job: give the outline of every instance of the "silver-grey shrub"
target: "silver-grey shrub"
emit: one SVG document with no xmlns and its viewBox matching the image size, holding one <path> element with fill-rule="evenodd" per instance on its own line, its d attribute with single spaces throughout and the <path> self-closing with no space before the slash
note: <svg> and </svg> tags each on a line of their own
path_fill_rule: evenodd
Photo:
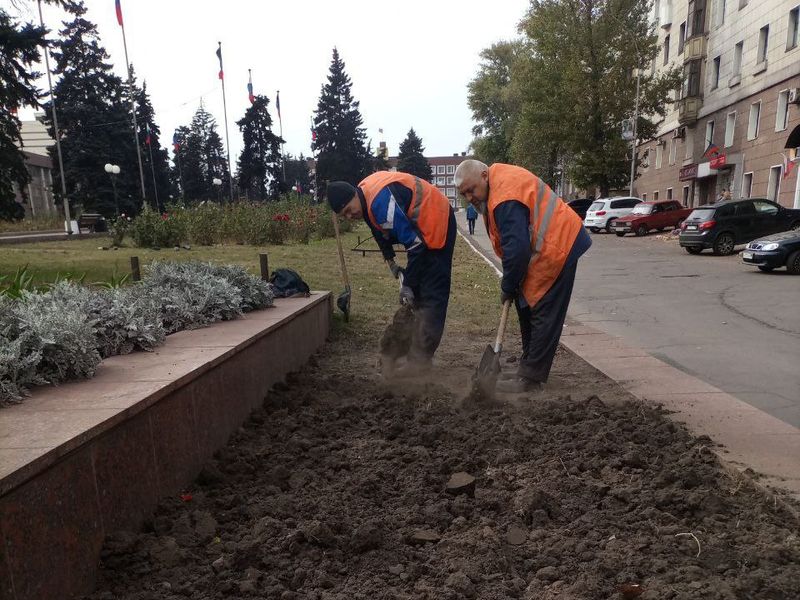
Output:
<svg viewBox="0 0 800 600">
<path fill-rule="evenodd" d="M 91 294 L 87 306 L 88 313 L 94 318 L 98 349 L 103 358 L 115 355 L 124 355 L 136 350 L 151 351 L 164 343 L 166 333 L 162 324 L 160 311 L 161 303 L 153 294 L 142 293 L 141 286 L 135 285 L 127 287 L 101 291 Z"/>
</svg>

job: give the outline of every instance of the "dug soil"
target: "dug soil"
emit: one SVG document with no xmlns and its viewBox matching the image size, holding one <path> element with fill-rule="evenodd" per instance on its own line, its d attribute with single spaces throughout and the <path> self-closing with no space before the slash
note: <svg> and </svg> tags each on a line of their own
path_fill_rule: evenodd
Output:
<svg viewBox="0 0 800 600">
<path fill-rule="evenodd" d="M 796 508 L 754 486 L 749 478 L 720 467 L 711 439 L 693 437 L 656 408 L 633 401 L 624 391 L 576 357 L 560 350 L 547 391 L 495 405 L 465 404 L 470 375 L 482 350 L 480 343 L 449 334 L 434 372 L 425 380 L 416 377 L 390 386 L 380 380 L 376 366 L 378 339 L 340 339 L 330 342 L 312 363 L 270 393 L 264 405 L 203 470 L 196 482 L 180 495 L 164 500 L 142 531 L 113 533 L 104 546 L 95 600 L 264 598 L 275 599 L 498 599 L 513 598 L 583 600 L 614 598 L 669 599 L 800 599 L 800 540 Z"/>
</svg>

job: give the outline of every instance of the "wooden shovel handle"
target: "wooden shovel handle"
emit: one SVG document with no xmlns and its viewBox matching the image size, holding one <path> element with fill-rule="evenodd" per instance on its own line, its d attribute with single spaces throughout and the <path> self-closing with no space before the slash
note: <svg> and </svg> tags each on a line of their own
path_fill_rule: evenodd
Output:
<svg viewBox="0 0 800 600">
<path fill-rule="evenodd" d="M 337 245 L 339 260 L 343 278 L 346 290 L 350 290 L 350 284 L 345 262 L 339 228 L 338 217 L 336 213 L 331 211 Z"/>
<path fill-rule="evenodd" d="M 499 354 L 501 350 L 510 308 L 511 304 L 511 300 L 507 300 L 503 305 L 500 322 L 497 333 L 497 335 L 494 346 L 494 350 L 496 354 Z"/>
</svg>

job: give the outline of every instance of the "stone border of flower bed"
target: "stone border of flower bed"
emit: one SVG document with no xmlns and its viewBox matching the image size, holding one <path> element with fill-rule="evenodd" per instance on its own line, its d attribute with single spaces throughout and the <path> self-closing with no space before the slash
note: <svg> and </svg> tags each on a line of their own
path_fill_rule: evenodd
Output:
<svg viewBox="0 0 800 600">
<path fill-rule="evenodd" d="M 91 590 L 104 536 L 119 529 L 137 529 L 163 496 L 178 494 L 197 474 L 203 464 L 263 401 L 270 387 L 290 372 L 299 369 L 327 339 L 331 317 L 331 295 L 325 291 L 306 298 L 276 300 L 273 308 L 252 312 L 237 320 L 219 323 L 207 328 L 175 333 L 155 352 L 110 357 L 102 362 L 93 379 L 37 389 L 25 402 L 0 411 L 0 599 L 15 600 L 66 598 Z"/>
</svg>

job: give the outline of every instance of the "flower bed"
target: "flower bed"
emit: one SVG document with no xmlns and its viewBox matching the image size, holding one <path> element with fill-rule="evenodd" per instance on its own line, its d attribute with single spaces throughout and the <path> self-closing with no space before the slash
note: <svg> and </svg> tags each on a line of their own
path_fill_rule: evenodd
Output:
<svg viewBox="0 0 800 600">
<path fill-rule="evenodd" d="M 187 243 L 206 245 L 230 243 L 256 245 L 277 245 L 287 243 L 307 243 L 313 239 L 323 239 L 334 235 L 331 213 L 327 206 L 293 199 L 264 203 L 241 202 L 222 206 L 209 203 L 194 208 L 174 207 L 162 215 L 150 210 L 144 210 L 126 229 L 125 233 L 130 235 L 135 245 L 142 247 L 172 247 Z M 340 227 L 343 231 L 350 231 L 350 223 L 342 220 Z"/>
<path fill-rule="evenodd" d="M 245 312 L 271 306 L 274 296 L 270 285 L 247 272 L 243 267 L 199 262 L 153 262 L 142 282 L 128 286 L 105 289 L 92 288 L 73 281 L 60 281 L 44 292 L 25 289 L 15 298 L 0 296 L 0 406 L 20 401 L 31 386 L 91 377 L 102 358 L 137 350 L 149 351 L 163 343 L 166 335 L 185 329 L 198 328 L 218 321 L 233 319 Z"/>
</svg>

